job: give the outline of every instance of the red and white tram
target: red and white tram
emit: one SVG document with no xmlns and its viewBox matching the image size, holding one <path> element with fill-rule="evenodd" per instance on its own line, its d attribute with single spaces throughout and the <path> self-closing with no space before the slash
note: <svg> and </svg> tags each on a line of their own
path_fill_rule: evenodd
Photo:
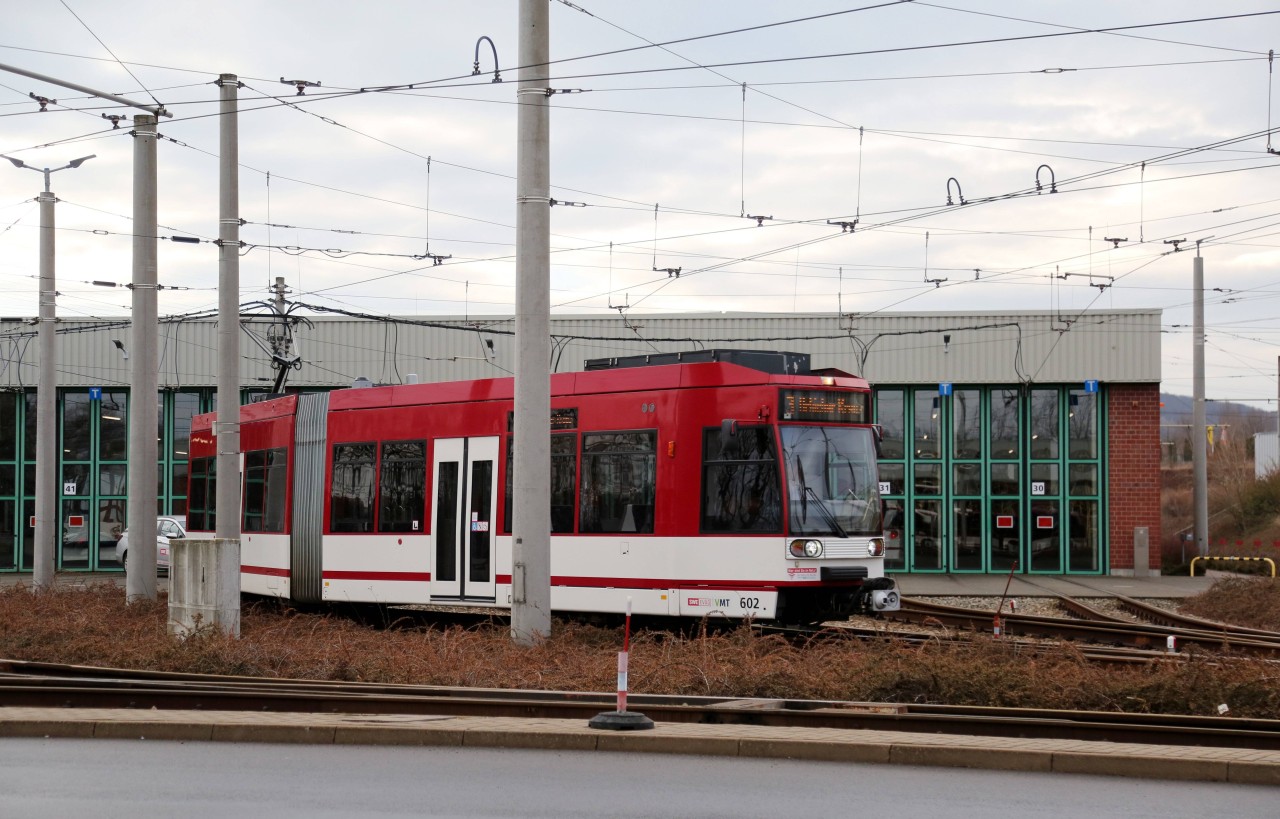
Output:
<svg viewBox="0 0 1280 819">
<path fill-rule="evenodd" d="M 899 606 L 893 580 L 885 576 L 874 427 L 868 423 L 868 382 L 838 371 L 810 371 L 807 354 L 708 350 L 588 362 L 588 371 L 551 375 L 551 603 L 554 611 L 617 613 L 631 596 L 634 612 L 653 615 L 750 617 L 796 621 Z M 311 603 L 327 601 L 510 607 L 512 580 L 511 493 L 513 379 L 359 388 L 275 398 L 241 408 L 241 590 Z M 187 527 L 194 533 L 215 530 L 215 413 L 193 419 Z"/>
</svg>

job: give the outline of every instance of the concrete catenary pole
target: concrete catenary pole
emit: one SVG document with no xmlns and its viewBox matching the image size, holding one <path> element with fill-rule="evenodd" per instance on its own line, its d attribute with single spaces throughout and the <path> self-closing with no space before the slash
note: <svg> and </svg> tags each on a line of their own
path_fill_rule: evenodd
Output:
<svg viewBox="0 0 1280 819">
<path fill-rule="evenodd" d="M 233 621 L 223 625 L 226 632 L 239 636 L 239 612 L 240 578 L 239 538 L 240 528 L 239 428 L 240 403 L 239 360 L 239 234 L 238 157 L 238 76 L 222 73 L 218 82 L 221 88 L 220 159 L 220 229 L 217 409 L 217 473 L 215 505 L 215 533 L 223 551 L 217 562 L 219 569 L 219 605 Z"/>
<path fill-rule="evenodd" d="M 55 206 L 57 199 L 50 189 L 50 174 L 70 168 L 77 168 L 97 155 L 87 155 L 58 168 L 35 168 L 16 158 L 5 156 L 16 168 L 31 170 L 43 175 L 44 189 L 37 197 L 40 213 L 40 268 L 38 288 L 38 348 L 40 365 L 37 382 L 36 437 L 35 516 L 34 569 L 33 586 L 36 591 L 51 589 L 55 580 L 59 512 L 58 508 L 59 490 L 56 401 L 57 383 L 55 241 Z"/>
<path fill-rule="evenodd" d="M 48 179 L 46 175 L 46 190 L 38 195 L 40 214 L 40 263 L 38 344 L 40 368 L 37 387 L 35 544 L 33 585 L 37 591 L 52 589 L 55 581 L 55 556 L 59 517 L 58 504 L 59 500 L 56 404 L 57 377 L 55 247 L 55 195 L 48 190 Z"/>
<path fill-rule="evenodd" d="M 128 521 L 130 552 L 126 575 L 126 596 L 129 601 L 157 599 L 156 569 L 157 493 L 157 372 L 158 368 L 157 269 L 157 192 L 156 117 L 138 114 L 134 119 L 134 145 L 132 307 L 130 402 L 129 410 Z"/>
<path fill-rule="evenodd" d="M 548 95 L 549 13 L 546 0 L 520 0 L 518 58 L 521 67 L 517 95 L 517 201 L 516 363 L 515 382 L 512 612 L 511 631 L 514 643 L 531 646 L 550 634 L 550 324 L 550 200 L 549 99 Z"/>
<path fill-rule="evenodd" d="M 1193 407 L 1192 434 L 1193 474 L 1193 518 L 1197 553 L 1201 556 L 1208 555 L 1208 491 L 1207 468 L 1207 425 L 1205 399 L 1204 337 L 1204 285 L 1203 262 L 1197 243 L 1197 254 L 1193 262 Z"/>
</svg>

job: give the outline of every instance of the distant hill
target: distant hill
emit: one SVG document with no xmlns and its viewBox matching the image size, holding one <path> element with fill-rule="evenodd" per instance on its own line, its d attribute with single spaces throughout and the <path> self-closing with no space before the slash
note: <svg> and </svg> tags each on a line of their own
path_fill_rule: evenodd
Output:
<svg viewBox="0 0 1280 819">
<path fill-rule="evenodd" d="M 1259 432 L 1276 432 L 1276 412 L 1255 405 L 1226 401 L 1210 401 L 1206 402 L 1206 423 L 1219 428 L 1217 436 L 1218 440 L 1232 440 L 1245 443 L 1248 456 L 1253 457 L 1253 435 Z M 1193 400 L 1189 396 L 1161 393 L 1161 439 L 1163 443 L 1163 457 L 1177 461 L 1191 460 L 1190 425 L 1193 413 Z"/>
<path fill-rule="evenodd" d="M 1269 409 L 1263 409 L 1256 405 L 1225 401 L 1206 400 L 1206 421 L 1210 424 L 1235 423 L 1246 421 L 1260 429 L 1276 429 L 1276 413 Z M 1160 398 L 1162 406 L 1161 411 L 1161 424 L 1174 423 L 1185 423 L 1191 418 L 1193 411 L 1193 400 L 1191 396 L 1176 395 L 1162 392 Z"/>
</svg>

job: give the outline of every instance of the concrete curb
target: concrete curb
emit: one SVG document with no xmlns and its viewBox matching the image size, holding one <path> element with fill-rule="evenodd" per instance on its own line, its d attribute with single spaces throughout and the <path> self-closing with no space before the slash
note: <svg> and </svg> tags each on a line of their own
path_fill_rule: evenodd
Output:
<svg viewBox="0 0 1280 819">
<path fill-rule="evenodd" d="M 222 712 L 0 707 L 0 737 L 142 739 L 146 740 L 470 747 L 686 754 L 1084 774 L 1185 781 L 1228 782 L 1280 786 L 1280 752 L 1241 749 L 1162 746 L 1068 740 L 1036 740 L 859 730 L 777 728 L 745 725 L 659 724 L 653 731 L 615 732 L 589 729 L 584 721 L 566 720 L 396 715 L 356 715 Z"/>
</svg>

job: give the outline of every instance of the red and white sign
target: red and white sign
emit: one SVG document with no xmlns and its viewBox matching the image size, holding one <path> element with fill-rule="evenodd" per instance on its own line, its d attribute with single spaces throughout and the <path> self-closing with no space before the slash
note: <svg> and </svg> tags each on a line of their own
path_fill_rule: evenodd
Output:
<svg viewBox="0 0 1280 819">
<path fill-rule="evenodd" d="M 1037 516 L 1036 523 L 1037 528 L 1042 529 L 1050 529 L 1054 528 L 1055 520 L 1053 516 L 1041 515 L 1043 516 Z"/>
<path fill-rule="evenodd" d="M 803 567 L 788 567 L 787 572 L 789 579 L 799 581 L 816 581 L 820 580 L 820 576 L 819 567 L 813 566 L 807 566 Z"/>
<path fill-rule="evenodd" d="M 1014 527 L 1014 517 L 1011 515 L 998 515 L 996 518 L 996 527 L 1005 529 Z"/>
<path fill-rule="evenodd" d="M 85 518 L 81 515 L 74 515 L 68 517 L 67 525 L 70 527 L 82 527 L 85 523 Z"/>
</svg>

